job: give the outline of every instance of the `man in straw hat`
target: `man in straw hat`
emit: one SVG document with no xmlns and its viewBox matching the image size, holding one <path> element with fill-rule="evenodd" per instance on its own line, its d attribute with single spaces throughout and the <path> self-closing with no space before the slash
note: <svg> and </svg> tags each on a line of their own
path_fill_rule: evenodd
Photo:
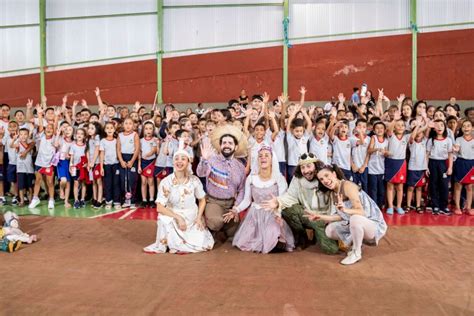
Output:
<svg viewBox="0 0 474 316">
<path fill-rule="evenodd" d="M 245 157 L 247 152 L 247 141 L 243 133 L 237 127 L 230 125 L 223 125 L 215 129 L 212 133 L 210 141 L 204 142 L 201 146 L 201 159 L 196 170 L 198 177 L 206 177 L 207 201 L 205 212 L 205 216 L 208 228 L 216 234 L 221 231 L 225 234 L 220 234 L 223 240 L 233 236 L 238 226 L 239 217 L 235 216 L 230 222 L 224 223 L 223 215 L 227 213 L 238 205 L 243 199 L 246 176 L 245 167 L 236 157 Z"/>
<path fill-rule="evenodd" d="M 306 229 L 313 229 L 316 241 L 322 251 L 328 254 L 334 254 L 338 252 L 338 246 L 337 242 L 327 237 L 325 233 L 325 223 L 321 221 L 313 222 L 308 219 L 305 215 L 305 210 L 318 214 L 322 214 L 326 215 L 330 214 L 332 204 L 331 204 L 328 196 L 318 190 L 319 183 L 316 176 L 317 172 L 316 166 L 317 158 L 311 152 L 300 155 L 295 172 L 288 189 L 283 195 L 271 199 L 262 203 L 262 207 L 275 210 L 282 212 L 282 216 L 291 228 L 295 237 L 300 247 L 305 248 L 308 243 L 308 239 Z"/>
</svg>

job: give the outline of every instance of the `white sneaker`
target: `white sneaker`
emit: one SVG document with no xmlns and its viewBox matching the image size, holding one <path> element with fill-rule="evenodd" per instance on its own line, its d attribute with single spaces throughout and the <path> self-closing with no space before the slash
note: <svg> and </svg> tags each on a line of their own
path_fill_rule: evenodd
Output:
<svg viewBox="0 0 474 316">
<path fill-rule="evenodd" d="M 30 209 L 36 208 L 40 203 L 40 199 L 36 197 L 34 197 L 28 207 Z"/>
<path fill-rule="evenodd" d="M 122 208 L 129 208 L 131 205 L 131 201 L 130 199 L 126 199 L 124 203 L 122 204 Z"/>
<path fill-rule="evenodd" d="M 54 204 L 54 200 L 49 200 L 48 203 L 48 209 L 54 209 L 55 205 Z"/>
<path fill-rule="evenodd" d="M 144 248 L 143 249 L 144 252 L 150 254 L 156 254 L 165 253 L 165 251 L 162 251 L 159 247 L 159 246 L 156 242 Z"/>
<path fill-rule="evenodd" d="M 347 255 L 340 263 L 344 265 L 349 265 L 353 264 L 357 262 L 362 259 L 361 252 L 362 251 L 357 251 L 353 249 L 352 249 Z"/>
</svg>

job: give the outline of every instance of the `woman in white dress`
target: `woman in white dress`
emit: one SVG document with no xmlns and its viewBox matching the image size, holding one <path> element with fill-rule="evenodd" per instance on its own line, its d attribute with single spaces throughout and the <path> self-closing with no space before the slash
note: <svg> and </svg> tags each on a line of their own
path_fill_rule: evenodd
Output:
<svg viewBox="0 0 474 316">
<path fill-rule="evenodd" d="M 180 149 L 173 155 L 173 162 L 174 172 L 162 180 L 158 188 L 156 203 L 158 213 L 156 242 L 144 248 L 144 252 L 149 253 L 165 253 L 168 248 L 170 253 L 193 253 L 211 250 L 214 244 L 213 237 L 205 225 L 203 215 L 206 203 L 203 187 L 199 179 L 190 173 L 188 167 L 191 159 L 187 151 Z M 198 201 L 198 206 L 196 203 L 196 198 Z"/>
</svg>

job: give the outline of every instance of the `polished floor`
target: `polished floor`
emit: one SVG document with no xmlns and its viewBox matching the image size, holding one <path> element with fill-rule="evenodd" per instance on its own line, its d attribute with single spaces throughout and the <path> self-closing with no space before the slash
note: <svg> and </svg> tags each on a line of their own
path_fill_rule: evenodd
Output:
<svg viewBox="0 0 474 316">
<path fill-rule="evenodd" d="M 63 203 L 57 203 L 53 210 L 47 210 L 47 202 L 42 202 L 36 209 L 29 209 L 26 207 L 19 207 L 6 205 L 0 207 L 4 211 L 10 210 L 15 212 L 20 215 L 34 215 L 60 217 L 85 218 L 119 219 L 136 220 L 156 220 L 157 216 L 156 210 L 152 208 L 123 209 L 119 211 L 115 211 L 114 209 L 108 210 L 104 208 L 96 209 L 86 205 L 86 207 L 81 209 L 65 208 Z M 415 212 L 411 212 L 404 215 L 389 215 L 383 214 L 388 225 L 393 226 L 474 226 L 474 216 L 469 216 L 465 214 L 461 215 L 453 215 L 449 216 L 443 215 L 434 216 L 429 211 L 419 215 Z"/>
</svg>

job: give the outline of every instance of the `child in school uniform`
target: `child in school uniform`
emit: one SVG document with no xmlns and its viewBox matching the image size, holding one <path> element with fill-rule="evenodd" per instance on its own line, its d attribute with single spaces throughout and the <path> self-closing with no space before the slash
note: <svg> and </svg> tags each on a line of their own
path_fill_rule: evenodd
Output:
<svg viewBox="0 0 474 316">
<path fill-rule="evenodd" d="M 369 157 L 368 166 L 368 179 L 369 195 L 377 204 L 381 209 L 385 202 L 385 158 L 388 154 L 388 141 L 385 136 L 386 128 L 385 123 L 378 121 L 373 124 L 373 128 L 374 136 L 372 134 L 367 153 Z"/>
<path fill-rule="evenodd" d="M 406 182 L 407 174 L 406 151 L 410 135 L 405 133 L 405 122 L 400 117 L 399 112 L 395 112 L 395 117 L 389 125 L 387 129 L 388 143 L 388 155 L 385 159 L 385 179 L 387 182 L 387 201 L 388 207 L 386 212 L 391 216 L 394 212 L 394 199 L 396 194 L 396 212 L 401 215 L 406 213 L 405 212 L 402 207 L 403 193 L 403 187 Z"/>
<path fill-rule="evenodd" d="M 296 168 L 298 164 L 299 157 L 304 153 L 308 152 L 308 142 L 311 136 L 312 128 L 312 123 L 311 119 L 307 113 L 305 108 L 302 108 L 301 105 L 296 106 L 294 113 L 292 112 L 288 120 L 286 135 L 287 142 L 288 146 L 288 164 L 287 171 L 288 177 L 287 177 L 289 184 L 293 177 Z M 295 119 L 299 112 L 303 114 L 304 119 Z"/>
<path fill-rule="evenodd" d="M 143 201 L 141 204 L 142 207 L 154 207 L 155 186 L 154 185 L 154 172 L 157 149 L 157 139 L 153 135 L 155 127 L 153 121 L 148 121 L 143 124 L 142 134 L 140 140 L 139 170 L 138 170 L 141 177 L 141 192 Z M 147 195 L 149 195 L 149 201 L 147 196 Z"/>
<path fill-rule="evenodd" d="M 175 132 L 175 136 L 172 140 L 176 139 L 177 143 L 171 141 L 165 151 L 169 158 L 170 156 L 173 157 L 175 153 L 179 149 L 180 139 L 182 143 L 182 147 L 181 149 L 187 152 L 190 158 L 190 160 L 191 164 L 189 164 L 189 172 L 192 173 L 191 165 L 193 160 L 194 158 L 194 151 L 191 145 L 191 139 L 190 134 L 187 130 L 181 129 L 180 129 Z"/>
<path fill-rule="evenodd" d="M 87 188 L 86 184 L 90 184 L 90 180 L 88 171 L 86 149 L 86 130 L 83 128 L 78 128 L 74 137 L 75 141 L 73 143 L 70 147 L 69 153 L 70 159 L 70 172 L 71 176 L 74 181 L 73 190 L 74 200 L 75 200 L 73 205 L 74 209 L 85 208 L 85 200 Z"/>
<path fill-rule="evenodd" d="M 105 138 L 101 139 L 99 144 L 100 158 L 100 164 L 101 166 L 100 171 L 103 178 L 105 200 L 106 202 L 105 208 L 109 210 L 113 205 L 116 210 L 121 210 L 120 192 L 121 194 L 120 185 L 120 181 L 119 162 L 117 156 L 117 140 L 115 136 L 115 125 L 111 122 L 107 122 L 104 127 Z"/>
<path fill-rule="evenodd" d="M 287 162 L 286 158 L 285 141 L 286 134 L 284 129 L 279 129 L 273 141 L 272 148 L 273 151 L 278 160 L 279 168 L 281 174 L 285 177 L 287 176 Z"/>
<path fill-rule="evenodd" d="M 88 136 L 87 146 L 86 150 L 88 162 L 89 179 L 92 183 L 93 193 L 93 197 L 91 203 L 92 207 L 97 209 L 101 207 L 105 204 L 103 200 L 103 185 L 101 173 L 100 169 L 99 156 L 100 142 L 102 135 L 102 126 L 97 122 L 92 122 L 88 124 L 87 132 Z"/>
<path fill-rule="evenodd" d="M 54 209 L 54 168 L 51 162 L 56 152 L 55 141 L 55 128 L 57 121 L 53 123 L 48 123 L 44 128 L 43 121 L 43 113 L 41 108 L 37 108 L 38 119 L 38 123 L 37 127 L 38 131 L 36 144 L 39 143 L 37 155 L 35 162 L 35 182 L 34 186 L 33 197 L 29 205 L 29 209 L 34 209 L 40 204 L 39 193 L 42 181 L 45 182 L 47 189 L 49 198 L 48 205 L 48 209 Z"/>
<path fill-rule="evenodd" d="M 71 205 L 69 202 L 71 177 L 70 172 L 70 158 L 69 154 L 70 148 L 73 142 L 73 137 L 74 129 L 68 122 L 63 122 L 60 127 L 60 134 L 56 141 L 56 145 L 58 149 L 59 153 L 59 161 L 56 168 L 57 170 L 57 176 L 59 180 L 60 198 L 64 199 L 65 207 L 70 209 Z"/>
<path fill-rule="evenodd" d="M 256 172 L 258 169 L 258 152 L 263 146 L 268 147 L 272 145 L 272 135 L 267 133 L 266 128 L 264 123 L 260 121 L 254 127 L 252 135 L 249 138 L 249 158 L 248 162 L 250 172 Z"/>
<path fill-rule="evenodd" d="M 430 133 L 430 137 L 427 143 L 427 149 L 429 156 L 428 171 L 430 180 L 429 187 L 433 210 L 433 215 L 452 215 L 448 207 L 448 198 L 449 192 L 448 190 L 450 178 L 453 170 L 453 159 L 452 155 L 453 145 L 452 140 L 447 135 L 447 128 L 446 123 L 442 120 L 434 120 L 432 129 Z"/>
<path fill-rule="evenodd" d="M 320 121 L 321 122 L 317 122 L 315 127 L 314 132 L 310 140 L 309 151 L 315 155 L 317 159 L 321 161 L 325 164 L 331 164 L 331 154 L 332 150 L 329 138 L 326 132 L 326 128 L 325 123 Z"/>
<path fill-rule="evenodd" d="M 463 212 L 461 208 L 461 191 L 464 186 L 466 190 L 466 198 L 464 207 L 464 211 L 470 216 L 474 216 L 474 210 L 472 207 L 474 176 L 474 139 L 472 134 L 473 128 L 473 123 L 466 119 L 462 124 L 455 144 L 453 148 L 457 155 L 457 158 L 454 164 L 454 199 L 455 207 L 454 214 L 458 215 L 462 215 Z"/>
<path fill-rule="evenodd" d="M 364 119 L 359 119 L 356 121 L 356 125 L 354 129 L 353 137 L 351 137 L 351 148 L 352 146 L 351 155 L 352 157 L 351 162 L 351 166 L 353 178 L 353 182 L 357 184 L 361 187 L 363 191 L 368 192 L 368 168 L 367 170 L 369 156 L 368 156 L 367 152 L 370 142 L 370 137 L 366 135 L 367 125 L 367 121 Z"/>
<path fill-rule="evenodd" d="M 173 156 L 169 153 L 175 152 L 178 148 L 179 143 L 175 133 L 179 130 L 179 123 L 172 121 L 168 126 L 166 138 L 164 140 L 163 153 L 166 157 L 165 171 L 163 171 L 160 173 L 168 175 L 173 173 Z"/>
<path fill-rule="evenodd" d="M 30 135 L 29 129 L 25 128 L 21 128 L 19 132 L 19 137 L 15 144 L 17 153 L 17 181 L 18 185 L 19 201 L 18 206 L 20 207 L 24 206 L 26 202 L 32 198 L 32 192 L 34 173 L 33 161 L 32 156 L 32 152 L 34 148 L 34 142 L 29 141 Z"/>
<path fill-rule="evenodd" d="M 13 197 L 11 203 L 13 206 L 18 204 L 17 194 L 18 196 L 17 187 L 17 153 L 15 143 L 18 138 L 18 123 L 12 120 L 8 125 L 8 135 L 3 139 L 7 154 L 9 163 L 7 167 L 6 179 L 9 184 Z"/>
<path fill-rule="evenodd" d="M 427 182 L 426 176 L 425 176 L 428 165 L 426 146 L 427 139 L 425 135 L 427 128 L 426 122 L 420 120 L 412 119 L 410 126 L 412 132 L 409 141 L 409 146 L 410 156 L 408 166 L 407 187 L 408 185 L 406 199 L 407 204 L 406 211 L 416 210 L 417 213 L 421 214 L 425 211 L 421 207 L 421 203 L 422 191 Z M 415 209 L 411 205 L 413 196 L 413 192 L 415 192 Z"/>
<path fill-rule="evenodd" d="M 122 190 L 122 196 L 126 196 L 122 207 L 127 208 L 131 206 L 135 203 L 135 193 L 137 180 L 138 162 L 138 157 L 140 149 L 140 144 L 139 135 L 133 130 L 134 126 L 134 121 L 130 118 L 125 118 L 123 125 L 123 132 L 119 133 L 117 144 L 117 154 L 120 165 L 120 186 Z"/>
<path fill-rule="evenodd" d="M 340 168 L 344 175 L 345 179 L 352 181 L 353 177 L 351 169 L 352 162 L 351 149 L 351 142 L 348 136 L 349 128 L 349 124 L 347 120 L 344 119 L 337 122 L 336 125 L 331 128 L 329 132 L 329 138 L 331 139 L 332 143 L 333 152 L 332 163 L 336 165 Z"/>
</svg>

